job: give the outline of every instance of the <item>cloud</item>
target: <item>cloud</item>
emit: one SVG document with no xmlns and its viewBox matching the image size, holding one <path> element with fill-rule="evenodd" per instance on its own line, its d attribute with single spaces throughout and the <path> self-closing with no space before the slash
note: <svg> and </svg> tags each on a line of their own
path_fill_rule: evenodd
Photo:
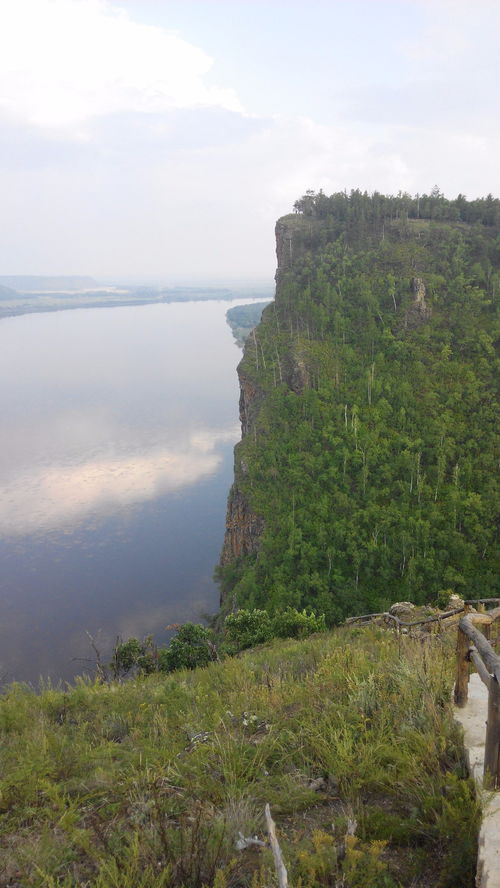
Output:
<svg viewBox="0 0 500 888">
<path fill-rule="evenodd" d="M 134 22 L 123 9 L 113 7 L 103 0 L 0 0 L 0 107 L 10 118 L 86 139 L 88 134 L 84 124 L 93 117 L 123 112 L 146 112 L 153 113 L 182 108 L 217 107 L 235 111 L 243 110 L 233 89 L 211 85 L 207 79 L 213 60 L 202 50 L 163 28 Z"/>
<path fill-rule="evenodd" d="M 24 473 L 0 489 L 0 532 L 5 536 L 14 536 L 67 527 L 72 528 L 94 512 L 106 513 L 150 500 L 194 483 L 213 474 L 219 466 L 222 458 L 218 446 L 225 442 L 236 442 L 239 436 L 238 426 L 223 430 L 200 430 L 176 449 L 156 449 L 145 455 L 128 455 L 112 458 L 99 458 L 72 466 L 53 466 Z"/>
</svg>

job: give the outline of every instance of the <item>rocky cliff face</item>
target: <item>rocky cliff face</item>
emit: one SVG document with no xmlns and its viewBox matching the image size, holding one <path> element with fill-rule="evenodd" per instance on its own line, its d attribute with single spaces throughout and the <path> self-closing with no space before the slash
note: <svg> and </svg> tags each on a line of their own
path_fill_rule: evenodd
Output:
<svg viewBox="0 0 500 888">
<path fill-rule="evenodd" d="M 225 535 L 220 561 L 221 565 L 227 565 L 243 556 L 255 553 L 258 549 L 260 535 L 263 529 L 263 520 L 253 512 L 248 501 L 241 488 L 241 479 L 246 473 L 245 463 L 239 458 L 238 445 L 235 449 L 235 479 L 228 498 Z M 261 394 L 255 384 L 244 372 L 240 364 L 238 371 L 240 390 L 239 411 L 243 437 L 251 432 Z"/>
<path fill-rule="evenodd" d="M 235 451 L 235 479 L 228 498 L 225 535 L 220 561 L 221 566 L 229 564 L 244 556 L 254 554 L 258 551 L 260 539 L 264 526 L 264 520 L 253 511 L 242 489 L 242 482 L 247 470 L 244 462 L 240 457 L 237 444 Z M 276 237 L 277 270 L 276 277 L 278 299 L 281 276 L 288 270 L 303 248 L 304 220 L 297 216 L 287 216 L 277 222 L 275 231 Z M 262 395 L 255 381 L 244 370 L 245 356 L 237 369 L 240 388 L 239 411 L 243 439 L 247 434 L 252 434 Z M 283 368 L 283 380 L 288 386 L 299 395 L 309 383 L 307 370 L 300 354 L 295 354 L 292 349 L 286 358 Z M 255 341 L 250 336 L 246 343 L 244 354 L 257 348 Z"/>
<path fill-rule="evenodd" d="M 227 512 L 225 538 L 220 561 L 221 565 L 226 565 L 245 555 L 254 554 L 258 549 L 260 536 L 264 526 L 262 518 L 253 512 L 246 498 L 235 481 L 229 494 Z"/>
</svg>

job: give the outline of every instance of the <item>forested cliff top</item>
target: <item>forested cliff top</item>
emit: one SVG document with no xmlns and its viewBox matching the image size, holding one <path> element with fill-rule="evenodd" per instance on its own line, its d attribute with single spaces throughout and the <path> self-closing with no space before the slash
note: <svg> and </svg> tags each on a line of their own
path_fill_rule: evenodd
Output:
<svg viewBox="0 0 500 888">
<path fill-rule="evenodd" d="M 276 226 L 278 265 L 276 299 L 247 345 L 240 369 L 243 442 L 237 447 L 235 484 L 229 501 L 228 524 L 221 573 L 223 599 L 273 610 L 287 605 L 315 607 L 334 622 L 348 614 L 382 607 L 399 597 L 419 602 L 432 600 L 444 589 L 492 595 L 496 589 L 496 383 L 498 364 L 494 346 L 500 284 L 500 201 L 490 196 L 469 202 L 462 196 L 449 201 L 435 188 L 430 195 L 389 197 L 376 193 L 306 194 Z"/>
</svg>

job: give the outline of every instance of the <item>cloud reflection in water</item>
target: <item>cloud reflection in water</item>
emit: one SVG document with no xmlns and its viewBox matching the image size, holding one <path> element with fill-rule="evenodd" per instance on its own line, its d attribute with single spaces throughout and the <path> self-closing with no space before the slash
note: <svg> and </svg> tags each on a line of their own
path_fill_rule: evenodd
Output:
<svg viewBox="0 0 500 888">
<path fill-rule="evenodd" d="M 146 453 L 97 458 L 71 466 L 40 467 L 30 472 L 24 473 L 0 488 L 0 533 L 6 536 L 17 536 L 77 526 L 92 513 L 110 513 L 118 508 L 144 502 L 185 487 L 213 474 L 221 463 L 220 445 L 238 441 L 239 427 L 233 426 L 224 430 L 205 429 L 192 434 L 186 441 L 174 448 L 157 448 Z"/>
</svg>

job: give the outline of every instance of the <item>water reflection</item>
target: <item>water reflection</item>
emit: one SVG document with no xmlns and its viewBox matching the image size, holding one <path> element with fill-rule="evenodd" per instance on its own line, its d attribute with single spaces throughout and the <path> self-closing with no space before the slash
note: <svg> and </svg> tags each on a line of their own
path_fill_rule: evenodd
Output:
<svg viewBox="0 0 500 888">
<path fill-rule="evenodd" d="M 69 679 L 82 670 L 82 661 L 89 653 L 86 631 L 99 636 L 108 647 L 117 635 L 154 633 L 161 642 L 166 623 L 196 618 L 217 608 L 218 596 L 212 577 L 223 539 L 227 493 L 232 479 L 232 448 L 239 436 L 236 365 L 241 355 L 224 320 L 230 303 L 211 302 L 78 311 L 4 319 L 0 324 L 0 379 L 10 381 L 0 389 L 2 440 L 0 448 L 0 675 L 36 682 L 40 675 Z"/>
<path fill-rule="evenodd" d="M 193 434 L 185 441 L 179 441 L 176 449 L 154 449 L 147 454 L 130 452 L 121 456 L 89 460 L 74 466 L 52 466 L 21 474 L 0 487 L 0 532 L 5 536 L 16 536 L 61 528 L 74 527 L 93 512 L 97 511 L 102 515 L 114 512 L 117 508 L 143 502 L 192 484 L 214 473 L 221 465 L 222 455 L 218 444 L 237 441 L 239 427 L 233 424 L 229 429 L 219 431 L 206 429 Z"/>
</svg>

